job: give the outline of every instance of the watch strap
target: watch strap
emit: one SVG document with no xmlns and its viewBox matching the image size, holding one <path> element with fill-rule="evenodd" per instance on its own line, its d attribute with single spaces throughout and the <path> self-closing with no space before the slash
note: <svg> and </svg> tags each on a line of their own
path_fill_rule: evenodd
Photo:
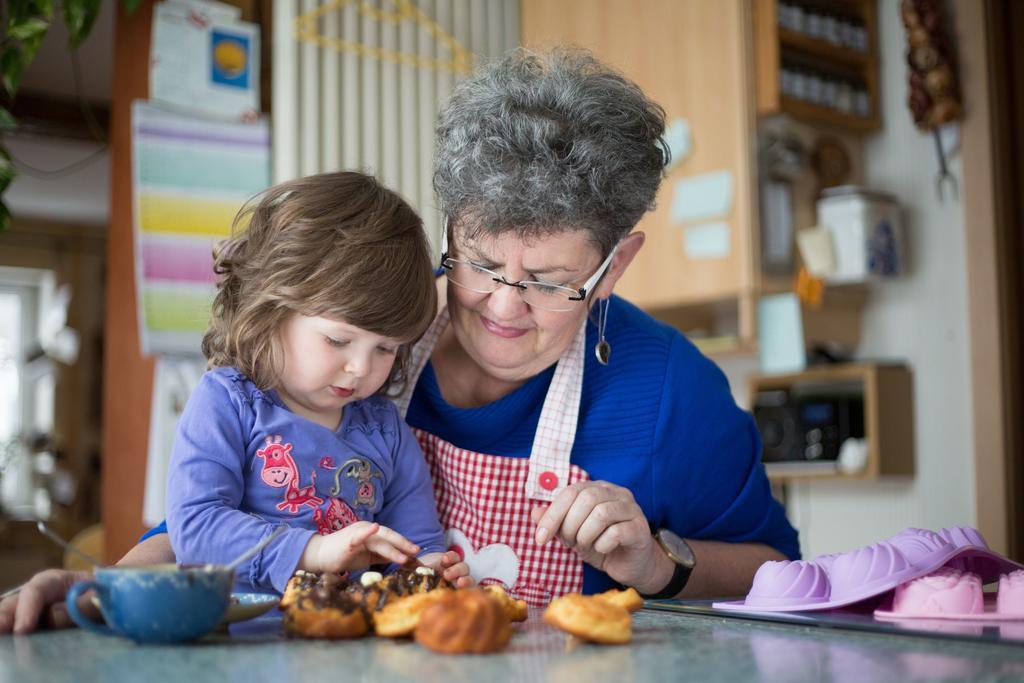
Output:
<svg viewBox="0 0 1024 683">
<path fill-rule="evenodd" d="M 658 600 L 662 600 L 675 598 L 685 587 L 692 572 L 692 568 L 673 562 L 675 568 L 672 577 L 666 586 L 660 592 L 653 594 L 642 594 L 643 599 Z"/>
</svg>

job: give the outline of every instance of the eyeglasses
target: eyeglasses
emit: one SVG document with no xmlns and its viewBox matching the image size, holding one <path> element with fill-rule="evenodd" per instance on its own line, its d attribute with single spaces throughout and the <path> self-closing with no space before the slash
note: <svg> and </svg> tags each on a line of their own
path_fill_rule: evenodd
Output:
<svg viewBox="0 0 1024 683">
<path fill-rule="evenodd" d="M 441 265 L 447 272 L 448 279 L 454 284 L 470 291 L 485 294 L 494 293 L 502 284 L 517 289 L 522 300 L 531 307 L 554 312 L 561 312 L 573 310 L 576 302 L 585 300 L 588 294 L 599 281 L 609 266 L 619 245 L 614 247 L 600 266 L 586 282 L 579 289 L 529 280 L 510 282 L 503 276 L 493 271 L 466 261 L 450 258 L 448 254 L 448 223 L 446 219 L 441 238 Z"/>
</svg>

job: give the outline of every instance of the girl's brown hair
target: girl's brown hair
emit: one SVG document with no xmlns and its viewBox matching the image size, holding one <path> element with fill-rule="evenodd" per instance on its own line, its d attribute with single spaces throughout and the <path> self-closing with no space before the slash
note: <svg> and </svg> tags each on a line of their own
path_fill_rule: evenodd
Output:
<svg viewBox="0 0 1024 683">
<path fill-rule="evenodd" d="M 384 187 L 375 178 L 358 172 L 337 172 L 311 176 L 278 184 L 250 200 L 236 216 L 232 237 L 214 250 L 214 268 L 219 277 L 210 323 L 201 347 L 210 367 L 235 366 L 264 390 L 278 387 L 282 362 L 278 335 L 284 321 L 293 313 L 337 319 L 383 336 L 406 340 L 398 354 L 393 373 L 380 391 L 393 390 L 406 380 L 404 371 L 410 347 L 424 332 L 436 313 L 436 292 L 431 258 L 421 219 L 401 197 Z"/>
</svg>

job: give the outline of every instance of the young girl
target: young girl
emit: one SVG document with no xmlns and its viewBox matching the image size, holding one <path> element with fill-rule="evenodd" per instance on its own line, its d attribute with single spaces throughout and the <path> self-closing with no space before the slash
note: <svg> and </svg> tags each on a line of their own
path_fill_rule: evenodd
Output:
<svg viewBox="0 0 1024 683">
<path fill-rule="evenodd" d="M 167 527 L 179 563 L 228 562 L 284 524 L 290 528 L 238 570 L 238 589 L 282 592 L 294 570 L 344 572 L 382 561 L 402 563 L 414 555 L 455 583 L 468 584 L 468 569 L 456 553 L 444 553 L 444 538 L 436 511 L 429 472 L 416 440 L 384 393 L 404 382 L 403 369 L 411 344 L 423 333 L 436 311 L 436 293 L 428 247 L 419 217 L 402 199 L 365 174 L 344 172 L 319 175 L 280 184 L 251 201 L 236 220 L 236 234 L 214 255 L 219 288 L 202 348 L 210 366 L 181 415 L 169 469 Z"/>
</svg>

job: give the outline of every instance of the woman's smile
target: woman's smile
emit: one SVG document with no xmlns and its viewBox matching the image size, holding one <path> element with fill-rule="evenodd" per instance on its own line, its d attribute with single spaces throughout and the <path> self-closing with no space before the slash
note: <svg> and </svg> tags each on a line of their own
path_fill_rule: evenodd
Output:
<svg viewBox="0 0 1024 683">
<path fill-rule="evenodd" d="M 525 328 L 506 326 L 496 322 L 485 316 L 480 315 L 480 320 L 484 328 L 489 332 L 497 336 L 508 339 L 512 339 L 520 337 L 529 331 Z"/>
</svg>

